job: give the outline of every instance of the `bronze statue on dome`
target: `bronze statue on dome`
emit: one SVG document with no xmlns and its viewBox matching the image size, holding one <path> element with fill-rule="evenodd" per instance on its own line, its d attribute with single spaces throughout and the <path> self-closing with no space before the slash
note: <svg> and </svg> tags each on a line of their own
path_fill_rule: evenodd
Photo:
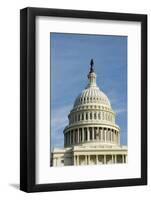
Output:
<svg viewBox="0 0 151 200">
<path fill-rule="evenodd" d="M 94 63 L 93 59 L 91 59 L 90 64 L 91 68 L 90 66 L 90 73 L 94 72 L 94 67 L 93 69 Z"/>
</svg>

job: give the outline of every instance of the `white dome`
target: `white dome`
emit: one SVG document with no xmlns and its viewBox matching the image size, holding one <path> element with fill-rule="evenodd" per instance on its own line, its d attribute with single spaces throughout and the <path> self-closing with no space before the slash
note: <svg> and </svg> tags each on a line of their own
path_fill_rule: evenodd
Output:
<svg viewBox="0 0 151 200">
<path fill-rule="evenodd" d="M 110 108 L 111 106 L 110 102 L 107 96 L 101 91 L 100 90 L 97 86 L 93 87 L 89 87 L 83 90 L 80 94 L 76 99 L 74 103 L 74 107 L 76 107 L 80 105 L 87 104 L 98 104 L 106 106 Z"/>
</svg>

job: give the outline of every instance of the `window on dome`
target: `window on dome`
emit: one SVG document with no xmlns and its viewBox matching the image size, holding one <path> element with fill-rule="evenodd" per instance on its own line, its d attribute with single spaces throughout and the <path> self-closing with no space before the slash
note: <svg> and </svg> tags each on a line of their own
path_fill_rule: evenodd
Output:
<svg viewBox="0 0 151 200">
<path fill-rule="evenodd" d="M 95 112 L 94 114 L 94 119 L 96 119 L 97 118 L 97 114 Z"/>
</svg>

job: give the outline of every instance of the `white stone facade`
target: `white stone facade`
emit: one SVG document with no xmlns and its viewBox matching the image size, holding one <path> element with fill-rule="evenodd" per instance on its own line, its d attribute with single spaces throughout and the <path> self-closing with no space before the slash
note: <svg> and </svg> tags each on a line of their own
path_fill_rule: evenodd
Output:
<svg viewBox="0 0 151 200">
<path fill-rule="evenodd" d="M 121 163 L 127 163 L 127 146 L 120 146 L 120 130 L 119 126 L 115 122 L 115 114 L 111 106 L 110 102 L 108 98 L 99 88 L 96 83 L 96 75 L 93 68 L 93 64 L 92 62 L 88 78 L 89 81 L 87 86 L 76 99 L 73 107 L 68 116 L 69 121 L 69 125 L 65 127 L 64 132 L 64 148 L 60 149 L 55 148 L 51 154 L 51 165 L 54 166 L 80 165 L 106 164 Z"/>
</svg>

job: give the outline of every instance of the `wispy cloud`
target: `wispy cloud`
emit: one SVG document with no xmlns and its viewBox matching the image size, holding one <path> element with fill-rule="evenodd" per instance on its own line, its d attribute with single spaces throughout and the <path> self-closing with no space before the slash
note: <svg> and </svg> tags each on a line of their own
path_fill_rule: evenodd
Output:
<svg viewBox="0 0 151 200">
<path fill-rule="evenodd" d="M 68 117 L 67 117 L 72 107 L 72 105 L 66 105 L 60 108 L 57 108 L 53 110 L 52 109 L 51 120 L 51 144 L 53 148 L 55 146 L 58 147 L 63 145 L 64 138 L 63 140 L 63 130 L 68 123 Z"/>
<path fill-rule="evenodd" d="M 50 117 L 52 117 L 51 121 L 51 125 L 54 129 L 55 127 L 55 130 L 60 130 L 58 129 L 64 128 L 65 124 L 66 126 L 68 122 L 68 118 L 67 117 L 72 107 L 72 105 L 65 105 L 65 106 L 61 108 L 57 108 L 52 111 L 52 116 Z"/>
<path fill-rule="evenodd" d="M 125 108 L 118 108 L 116 109 L 115 110 L 116 114 L 120 114 L 126 112 L 128 110 Z"/>
</svg>

